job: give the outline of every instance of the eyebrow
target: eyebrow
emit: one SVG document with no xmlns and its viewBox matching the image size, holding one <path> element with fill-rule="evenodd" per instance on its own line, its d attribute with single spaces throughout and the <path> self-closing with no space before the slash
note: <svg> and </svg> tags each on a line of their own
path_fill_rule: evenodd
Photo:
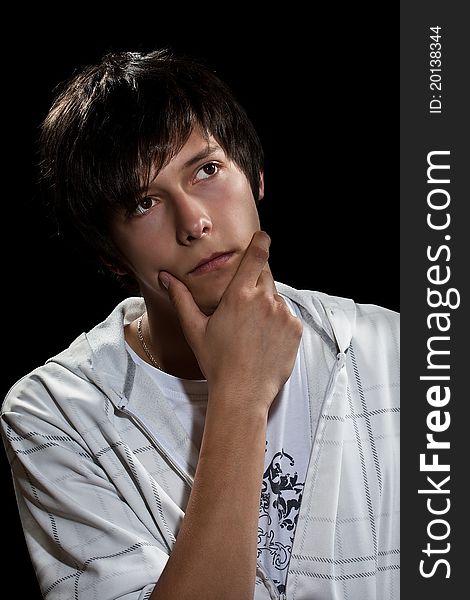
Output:
<svg viewBox="0 0 470 600">
<path fill-rule="evenodd" d="M 187 168 L 214 153 L 219 150 L 221 150 L 220 146 L 208 145 L 200 152 L 195 155 L 186 162 L 184 163 L 183 168 Z"/>
<path fill-rule="evenodd" d="M 192 166 L 192 165 L 222 149 L 219 145 L 208 145 L 201 151 L 196 154 L 183 164 L 183 169 L 186 169 Z M 140 193 L 146 193 L 153 183 L 154 183 L 155 179 L 154 179 L 147 184 L 149 185 L 143 185 L 140 189 Z"/>
</svg>

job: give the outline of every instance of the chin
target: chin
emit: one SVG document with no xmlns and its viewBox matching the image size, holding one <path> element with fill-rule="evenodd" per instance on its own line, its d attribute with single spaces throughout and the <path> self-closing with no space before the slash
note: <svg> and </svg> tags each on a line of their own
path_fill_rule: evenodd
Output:
<svg viewBox="0 0 470 600">
<path fill-rule="evenodd" d="M 208 317 L 212 315 L 215 311 L 217 309 L 217 305 L 213 306 L 201 306 L 200 304 L 199 308 L 202 313 L 206 316 Z"/>
<path fill-rule="evenodd" d="M 218 306 L 225 290 L 225 289 L 218 293 L 213 290 L 209 293 L 200 292 L 196 293 L 192 290 L 194 300 L 200 309 L 206 316 L 210 316 L 214 313 Z"/>
<path fill-rule="evenodd" d="M 217 308 L 224 294 L 234 275 L 232 272 L 226 272 L 224 273 L 218 273 L 216 277 L 211 277 L 204 281 L 203 285 L 191 285 L 189 288 L 198 307 L 207 317 L 213 314 Z"/>
<path fill-rule="evenodd" d="M 207 316 L 209 316 L 213 314 L 217 308 L 220 302 L 221 297 L 217 298 L 195 298 L 195 301 L 201 311 Z"/>
</svg>

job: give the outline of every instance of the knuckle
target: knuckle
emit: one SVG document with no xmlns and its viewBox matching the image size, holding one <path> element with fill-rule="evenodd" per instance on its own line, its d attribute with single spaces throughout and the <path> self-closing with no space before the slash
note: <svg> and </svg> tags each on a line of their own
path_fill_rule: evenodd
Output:
<svg viewBox="0 0 470 600">
<path fill-rule="evenodd" d="M 251 249 L 251 253 L 254 258 L 255 259 L 260 262 L 265 262 L 268 260 L 269 256 L 269 252 L 268 248 L 260 244 L 254 244 Z"/>
<path fill-rule="evenodd" d="M 295 337 L 296 338 L 301 337 L 303 332 L 303 325 L 301 319 L 291 313 L 288 307 L 279 305 L 279 309 L 278 313 L 287 334 Z"/>
<path fill-rule="evenodd" d="M 182 295 L 182 291 L 181 286 L 177 283 L 172 281 L 172 285 L 168 288 L 168 294 L 171 300 L 175 303 L 180 301 Z"/>
<path fill-rule="evenodd" d="M 288 326 L 290 331 L 295 333 L 299 330 L 299 326 L 301 329 L 301 324 L 298 318 L 290 313 L 288 316 Z"/>
<path fill-rule="evenodd" d="M 267 290 L 261 290 L 259 294 L 260 302 L 262 302 L 264 306 L 270 307 L 273 305 L 273 301 L 272 294 Z"/>
<path fill-rule="evenodd" d="M 263 231 L 257 231 L 253 237 L 250 249 L 253 256 L 257 259 L 261 261 L 266 261 L 269 257 L 269 248 L 271 243 L 271 239 L 267 233 Z"/>
<path fill-rule="evenodd" d="M 171 302 L 175 305 L 177 304 L 178 298 L 177 294 L 175 291 L 174 287 L 173 286 L 170 288 L 168 288 L 168 295 L 170 299 Z"/>
<path fill-rule="evenodd" d="M 303 330 L 303 326 L 302 322 L 299 318 L 295 317 L 293 318 L 295 319 L 292 324 L 292 329 L 295 336 L 299 338 L 302 336 Z"/>
<path fill-rule="evenodd" d="M 257 232 L 256 233 L 255 238 L 256 242 L 267 248 L 269 247 L 271 243 L 271 238 L 265 231 L 261 230 Z"/>
<path fill-rule="evenodd" d="M 234 301 L 238 303 L 242 303 L 243 304 L 249 301 L 251 296 L 250 292 L 246 287 L 240 286 L 239 286 L 232 291 L 231 295 Z"/>
</svg>

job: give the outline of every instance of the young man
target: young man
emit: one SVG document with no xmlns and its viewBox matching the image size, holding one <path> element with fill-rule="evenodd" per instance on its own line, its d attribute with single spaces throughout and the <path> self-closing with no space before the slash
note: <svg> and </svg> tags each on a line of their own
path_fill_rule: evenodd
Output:
<svg viewBox="0 0 470 600">
<path fill-rule="evenodd" d="M 274 598 L 381 600 L 398 597 L 398 319 L 392 311 L 317 292 L 298 291 L 273 280 L 268 263 L 270 239 L 260 228 L 256 204 L 263 196 L 263 152 L 252 125 L 225 85 L 203 66 L 163 50 L 148 54 L 123 53 L 106 56 L 100 64 L 85 69 L 64 86 L 42 128 L 43 175 L 54 192 L 56 211 L 65 227 L 71 223 L 110 270 L 137 283 L 141 296 L 125 299 L 107 319 L 12 387 L 3 405 L 2 425 L 26 538 L 43 594 L 46 598 L 257 600 Z"/>
</svg>

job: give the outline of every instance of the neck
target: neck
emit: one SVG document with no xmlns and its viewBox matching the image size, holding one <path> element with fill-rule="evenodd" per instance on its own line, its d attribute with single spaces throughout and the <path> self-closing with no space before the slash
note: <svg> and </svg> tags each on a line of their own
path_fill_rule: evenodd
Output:
<svg viewBox="0 0 470 600">
<path fill-rule="evenodd" d="M 144 330 L 146 342 L 158 363 L 165 372 L 178 377 L 188 379 L 204 379 L 197 360 L 182 331 L 176 312 L 172 306 L 160 303 L 157 305 L 146 299 L 147 317 L 143 320 L 148 323 Z"/>
</svg>

